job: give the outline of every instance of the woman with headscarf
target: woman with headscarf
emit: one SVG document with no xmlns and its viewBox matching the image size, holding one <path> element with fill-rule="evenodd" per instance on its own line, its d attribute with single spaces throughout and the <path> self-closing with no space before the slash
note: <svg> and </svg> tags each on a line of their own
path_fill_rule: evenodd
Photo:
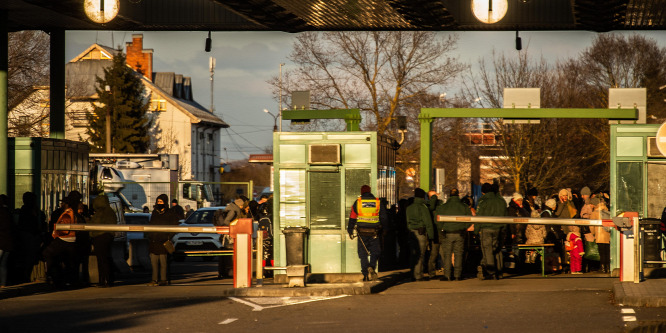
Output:
<svg viewBox="0 0 666 333">
<path fill-rule="evenodd" d="M 92 231 L 90 234 L 94 253 L 97 259 L 97 265 L 99 277 L 98 287 L 108 287 L 112 284 L 111 273 L 111 261 L 109 260 L 111 253 L 111 245 L 115 236 L 112 232 L 98 231 Z M 95 197 L 92 204 L 94 212 L 90 220 L 90 224 L 103 224 L 112 225 L 117 223 L 116 215 L 109 203 L 109 198 L 105 195 L 100 195 Z"/>
<path fill-rule="evenodd" d="M 152 270 L 152 279 L 149 285 L 153 286 L 162 285 L 166 285 L 168 280 L 167 271 L 167 256 L 169 253 L 163 244 L 171 239 L 172 234 L 163 232 L 152 232 L 147 235 L 149 242 L 149 248 Z M 157 197 L 149 224 L 152 225 L 178 225 L 178 219 L 174 213 L 170 212 L 168 196 L 166 194 L 162 194 Z"/>
</svg>

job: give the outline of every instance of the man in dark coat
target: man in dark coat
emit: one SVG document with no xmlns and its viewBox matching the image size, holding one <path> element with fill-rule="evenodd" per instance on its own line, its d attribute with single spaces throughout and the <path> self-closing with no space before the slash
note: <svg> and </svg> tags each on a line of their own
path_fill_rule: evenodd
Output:
<svg viewBox="0 0 666 333">
<path fill-rule="evenodd" d="M 478 276 L 481 279 L 501 278 L 501 271 L 503 267 L 503 262 L 501 250 L 500 236 L 501 230 L 507 226 L 505 224 L 488 223 L 484 224 L 475 224 L 475 232 L 480 234 L 481 249 L 483 256 L 479 269 Z M 507 208 L 506 203 L 502 197 L 497 193 L 493 191 L 493 186 L 485 182 L 482 186 L 482 196 L 479 200 L 477 211 L 477 216 L 507 216 Z"/>
<path fill-rule="evenodd" d="M 454 280 L 459 280 L 462 278 L 463 256 L 465 233 L 471 224 L 462 222 L 437 222 L 438 229 L 441 230 L 442 237 L 441 241 L 443 250 L 444 274 L 441 280 L 448 281 L 451 279 L 452 253 L 455 258 L 454 276 Z M 435 216 L 440 215 L 457 216 L 472 215 L 469 207 L 460 201 L 458 189 L 452 188 L 449 197 L 445 204 L 438 206 L 435 212 Z"/>
<path fill-rule="evenodd" d="M 361 196 L 352 204 L 347 229 L 351 239 L 354 237 L 354 229 L 357 233 L 357 251 L 361 264 L 361 271 L 365 281 L 374 281 L 377 277 L 376 269 L 378 259 L 381 254 L 381 250 L 379 234 L 382 229 L 385 230 L 388 220 L 386 207 L 371 193 L 371 189 L 369 185 L 363 185 L 361 188 Z M 368 262 L 368 255 L 370 259 Z"/>
<path fill-rule="evenodd" d="M 19 256 L 17 263 L 17 271 L 16 278 L 18 283 L 30 282 L 33 267 L 37 264 L 43 237 L 48 227 L 45 214 L 37 207 L 37 198 L 33 192 L 25 192 L 23 195 L 23 205 L 18 212 L 19 216 L 18 225 L 16 226 L 18 238 L 16 246 L 16 252 Z"/>
<path fill-rule="evenodd" d="M 185 219 L 185 212 L 182 206 L 179 205 L 177 199 L 172 199 L 171 204 L 171 208 L 169 209 L 173 211 L 172 212 L 178 219 L 179 220 Z"/>
<path fill-rule="evenodd" d="M 112 267 L 110 259 L 111 255 L 111 247 L 114 237 L 114 232 L 94 231 L 90 233 L 95 256 L 97 260 L 98 276 L 99 278 L 98 287 L 110 287 L 113 281 L 111 280 Z M 113 225 L 117 223 L 116 215 L 110 205 L 107 195 L 98 195 L 93 201 L 92 205 L 94 210 L 94 215 L 91 217 L 90 224 L 100 224 Z"/>
<path fill-rule="evenodd" d="M 149 242 L 149 249 L 152 268 L 152 279 L 150 285 L 166 285 L 168 280 L 167 273 L 167 268 L 168 264 L 167 259 L 168 252 L 163 243 L 171 240 L 173 233 L 156 232 L 152 232 L 147 235 Z M 152 225 L 178 225 L 178 217 L 169 209 L 168 202 L 168 195 L 162 194 L 157 197 L 149 224 Z"/>
<path fill-rule="evenodd" d="M 425 256 L 426 248 L 428 240 L 434 239 L 434 229 L 432 221 L 431 213 L 425 202 L 426 198 L 426 193 L 423 189 L 417 188 L 414 191 L 414 202 L 406 208 L 406 214 L 407 226 L 410 231 L 409 239 L 410 247 L 410 264 L 413 281 L 419 281 L 426 280 L 423 276 L 423 263 Z"/>
</svg>

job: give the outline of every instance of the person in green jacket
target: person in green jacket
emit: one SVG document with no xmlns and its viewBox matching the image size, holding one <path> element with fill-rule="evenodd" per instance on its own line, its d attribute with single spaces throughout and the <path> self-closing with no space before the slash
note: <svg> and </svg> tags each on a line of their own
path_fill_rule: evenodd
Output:
<svg viewBox="0 0 666 333">
<path fill-rule="evenodd" d="M 407 226 L 410 231 L 409 239 L 410 247 L 410 267 L 413 281 L 421 281 L 425 280 L 423 276 L 423 264 L 428 240 L 434 239 L 434 230 L 430 211 L 425 203 L 426 193 L 423 189 L 416 188 L 414 192 L 414 202 L 407 208 L 406 213 Z"/>
<path fill-rule="evenodd" d="M 443 250 L 444 270 L 444 274 L 441 281 L 449 281 L 451 278 L 452 254 L 455 256 L 454 280 L 461 280 L 462 276 L 463 257 L 465 234 L 471 223 L 459 222 L 437 222 L 438 228 L 443 236 L 441 240 Z M 435 215 L 461 216 L 466 215 L 472 215 L 469 207 L 460 201 L 458 189 L 454 188 L 450 190 L 449 198 L 446 203 L 437 207 Z"/>
<path fill-rule="evenodd" d="M 482 223 L 475 225 L 475 232 L 480 234 L 480 244 L 483 256 L 481 264 L 478 268 L 478 279 L 500 279 L 503 266 L 503 261 L 499 239 L 502 229 L 507 225 L 503 224 Z M 506 216 L 507 208 L 505 200 L 499 194 L 498 188 L 496 192 L 489 183 L 482 184 L 482 196 L 479 200 L 477 208 L 477 216 Z"/>
</svg>

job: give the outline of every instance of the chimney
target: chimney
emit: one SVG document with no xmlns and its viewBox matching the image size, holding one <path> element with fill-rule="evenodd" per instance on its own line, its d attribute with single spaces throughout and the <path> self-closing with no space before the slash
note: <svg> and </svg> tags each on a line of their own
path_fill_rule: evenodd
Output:
<svg viewBox="0 0 666 333">
<path fill-rule="evenodd" d="M 153 49 L 143 49 L 143 34 L 132 34 L 132 42 L 126 43 L 126 63 L 135 70 L 141 73 L 152 82 L 153 64 Z"/>
</svg>

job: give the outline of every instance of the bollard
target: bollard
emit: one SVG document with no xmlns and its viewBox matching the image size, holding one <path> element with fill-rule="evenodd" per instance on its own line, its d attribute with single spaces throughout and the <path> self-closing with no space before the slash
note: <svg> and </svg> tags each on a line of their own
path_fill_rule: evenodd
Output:
<svg viewBox="0 0 666 333">
<path fill-rule="evenodd" d="M 234 262 L 233 266 L 234 274 L 234 288 L 250 287 L 252 278 L 252 256 L 252 234 L 253 228 L 252 219 L 246 218 L 236 220 L 230 226 L 230 235 L 234 240 Z"/>
<path fill-rule="evenodd" d="M 263 286 L 263 259 L 262 261 L 263 255 L 263 230 L 259 229 L 257 230 L 256 245 L 256 281 L 257 287 Z"/>
</svg>

